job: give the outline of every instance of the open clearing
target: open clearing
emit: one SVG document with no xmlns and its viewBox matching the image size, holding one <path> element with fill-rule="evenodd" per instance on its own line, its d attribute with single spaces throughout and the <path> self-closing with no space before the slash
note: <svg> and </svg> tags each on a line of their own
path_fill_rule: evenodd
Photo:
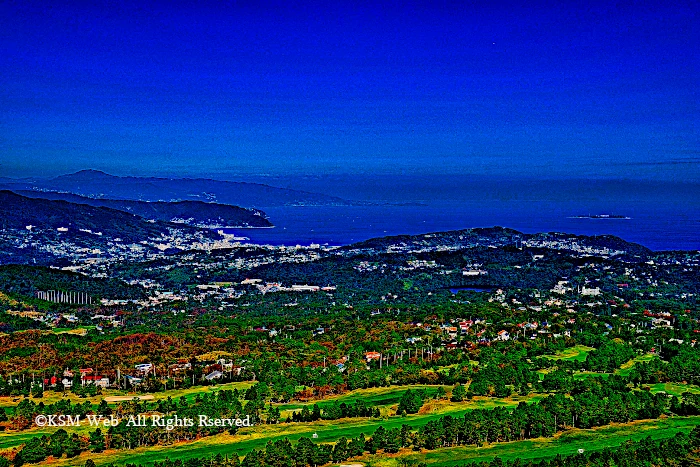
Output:
<svg viewBox="0 0 700 467">
<path fill-rule="evenodd" d="M 105 401 L 109 403 L 128 401 L 135 399 L 142 400 L 140 401 L 147 400 L 152 400 L 155 398 L 151 393 L 147 395 L 121 396 L 109 396 L 104 398 Z"/>
<path fill-rule="evenodd" d="M 235 455 L 241 456 L 253 449 L 263 449 L 268 442 L 289 438 L 293 443 L 303 436 L 310 437 L 315 432 L 317 436 L 316 442 L 326 443 L 333 442 L 342 436 L 348 438 L 357 436 L 361 433 L 370 434 L 381 424 L 388 429 L 398 427 L 405 423 L 415 427 L 442 415 L 397 417 L 384 421 L 361 419 L 317 422 L 306 424 L 290 424 L 259 426 L 243 430 L 235 435 L 224 434 L 201 439 L 197 441 L 166 446 L 140 448 L 130 451 L 111 451 L 98 455 L 86 453 L 76 459 L 55 461 L 50 465 L 63 466 L 81 465 L 90 457 L 100 466 L 111 462 L 120 465 L 128 462 L 146 464 L 161 461 L 168 457 L 172 459 L 202 458 L 219 453 L 230 456 Z M 612 425 L 588 430 L 569 430 L 554 438 L 490 444 L 483 447 L 469 446 L 418 453 L 406 451 L 401 456 L 435 465 L 450 466 L 469 461 L 488 461 L 497 456 L 507 459 L 532 459 L 574 453 L 580 448 L 591 451 L 619 445 L 630 439 L 638 440 L 650 435 L 653 439 L 669 438 L 682 431 L 687 432 L 700 423 L 700 416 L 667 418 Z M 399 466 L 396 456 L 380 455 L 366 456 L 357 460 L 368 466 Z"/>
<path fill-rule="evenodd" d="M 554 457 L 559 454 L 566 456 L 576 454 L 579 448 L 588 452 L 618 446 L 629 440 L 638 441 L 649 436 L 653 439 L 663 439 L 670 438 L 681 432 L 688 432 L 700 423 L 700 417 L 676 417 L 656 420 L 639 421 L 626 424 L 616 424 L 588 430 L 571 430 L 564 432 L 553 438 L 540 438 L 532 440 L 490 444 L 482 447 L 471 446 L 448 448 L 418 453 L 407 451 L 391 456 L 384 455 L 364 456 L 359 459 L 368 467 L 399 467 L 399 459 L 406 459 L 418 462 L 425 462 L 432 467 L 452 467 L 470 462 L 489 462 L 496 457 L 506 460 L 530 460 Z"/>
<path fill-rule="evenodd" d="M 87 401 L 93 404 L 99 404 L 102 399 L 105 399 L 108 403 L 115 404 L 119 402 L 128 401 L 138 397 L 141 400 L 159 400 L 168 398 L 177 399 L 184 396 L 187 400 L 191 400 L 195 398 L 197 394 L 201 394 L 209 392 L 215 392 L 223 389 L 232 390 L 234 389 L 245 390 L 254 384 L 251 382 L 234 382 L 220 385 L 210 386 L 197 386 L 186 389 L 167 390 L 162 392 L 150 393 L 129 392 L 124 390 L 112 389 L 103 390 L 101 395 L 93 397 L 82 398 L 69 391 L 64 393 L 46 390 L 43 398 L 31 398 L 36 403 L 43 402 L 45 405 L 55 403 L 64 399 L 70 400 L 74 404 L 81 404 Z M 0 397 L 0 407 L 14 407 L 24 398 L 21 396 L 12 396 L 10 397 Z"/>
<path fill-rule="evenodd" d="M 585 361 L 588 354 L 595 348 L 582 345 L 576 345 L 576 346 L 569 348 L 551 355 L 544 355 L 541 357 L 551 360 L 568 360 Z"/>
<path fill-rule="evenodd" d="M 513 396 L 505 399 L 482 397 L 475 397 L 471 400 L 457 403 L 446 400 L 428 400 L 418 414 L 403 417 L 361 418 L 274 425 L 262 425 L 241 429 L 236 435 L 222 434 L 187 443 L 139 448 L 131 451 L 110 451 L 99 455 L 86 453 L 77 459 L 52 460 L 49 465 L 64 466 L 83 465 L 87 458 L 92 458 L 100 465 L 112 462 L 119 465 L 129 462 L 148 464 L 165 459 L 185 459 L 193 457 L 204 457 L 217 453 L 225 455 L 244 455 L 251 450 L 264 448 L 267 442 L 287 438 L 294 442 L 303 437 L 317 436 L 315 441 L 323 443 L 335 442 L 340 437 L 352 438 L 362 433 L 369 436 L 380 424 L 389 430 L 407 424 L 415 428 L 448 414 L 458 418 L 470 410 L 514 406 L 521 402 L 535 402 L 547 396 L 546 394 L 531 394 L 527 396 Z M 649 435 L 660 438 L 672 436 L 680 431 L 688 431 L 700 423 L 700 417 L 677 417 L 598 428 L 591 430 L 570 430 L 555 438 L 493 444 L 483 447 L 459 447 L 422 453 L 404 452 L 403 456 L 433 465 L 451 466 L 461 462 L 489 460 L 494 457 L 527 459 L 574 452 L 580 447 L 587 450 L 596 450 L 620 444 L 627 439 L 636 439 Z M 351 402 L 360 399 L 371 405 L 386 404 L 381 413 L 394 413 L 389 408 L 396 404 L 408 386 L 364 389 L 318 401 L 322 407 L 332 401 Z M 170 396 L 174 398 L 181 396 L 191 399 L 198 394 L 233 388 L 243 389 L 251 383 L 231 383 L 225 385 L 209 387 L 199 387 L 162 393 L 140 395 L 143 400 L 157 400 Z M 16 447 L 36 436 L 48 435 L 56 429 L 36 429 L 24 432 L 0 434 L 0 450 Z M 675 383 L 661 383 L 649 386 L 652 392 L 664 392 L 677 395 L 687 391 L 700 393 L 699 387 Z M 391 467 L 398 464 L 395 458 L 384 455 L 362 458 L 368 465 Z M 139 395 L 123 394 L 108 396 L 113 402 L 132 399 Z M 316 403 L 312 401 L 307 403 L 279 404 L 280 408 L 301 407 Z M 84 427 L 68 429 L 86 435 L 93 428 Z M 423 388 L 434 391 L 440 386 L 415 386 L 411 389 Z"/>
</svg>

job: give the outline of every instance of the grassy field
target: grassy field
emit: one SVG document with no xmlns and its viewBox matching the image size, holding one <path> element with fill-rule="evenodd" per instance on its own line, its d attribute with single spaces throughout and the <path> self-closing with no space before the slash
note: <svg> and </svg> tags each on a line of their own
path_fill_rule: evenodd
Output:
<svg viewBox="0 0 700 467">
<path fill-rule="evenodd" d="M 139 397 L 145 400 L 159 400 L 169 398 L 178 399 L 182 396 L 189 400 L 194 399 L 198 393 L 214 392 L 223 389 L 227 389 L 231 390 L 235 388 L 242 390 L 252 386 L 253 382 L 235 382 L 212 386 L 198 386 L 186 389 L 179 389 L 153 393 L 141 393 L 112 389 L 103 390 L 101 395 L 87 398 L 81 398 L 69 391 L 64 393 L 53 391 L 46 391 L 43 398 L 31 398 L 35 403 L 44 402 L 44 404 L 51 404 L 59 401 L 63 399 L 67 399 L 74 403 L 82 403 L 89 401 L 94 404 L 99 404 L 102 399 L 112 398 L 110 405 L 116 405 L 116 400 L 123 400 L 135 397 Z M 21 395 L 13 397 L 0 397 L 0 407 L 15 407 L 22 399 Z"/>
<path fill-rule="evenodd" d="M 187 389 L 180 389 L 162 392 L 153 393 L 154 399 L 158 400 L 166 399 L 171 396 L 174 400 L 184 396 L 189 401 L 193 400 L 198 394 L 209 392 L 216 392 L 220 390 L 234 390 L 232 389 L 245 390 L 252 386 L 255 383 L 249 382 L 235 382 L 233 383 L 229 383 L 213 386 L 204 387 L 200 386 L 194 387 Z"/>
<path fill-rule="evenodd" d="M 361 399 L 369 406 L 374 406 L 383 407 L 398 404 L 402 396 L 408 389 L 417 390 L 425 389 L 428 395 L 433 395 L 439 387 L 443 387 L 448 394 L 452 386 L 426 385 L 415 385 L 413 386 L 397 386 L 363 389 L 359 389 L 340 395 L 328 397 L 318 401 L 300 402 L 285 403 L 276 405 L 282 412 L 297 411 L 308 405 L 310 409 L 316 403 L 322 408 L 336 402 L 339 403 L 354 404 L 356 400 Z"/>
<path fill-rule="evenodd" d="M 406 390 L 426 389 L 429 395 L 434 394 L 439 386 L 435 385 L 416 385 L 414 386 L 398 386 L 383 388 L 360 389 L 338 396 L 329 397 L 319 401 L 313 401 L 301 403 L 290 403 L 277 405 L 281 412 L 282 418 L 286 418 L 291 412 L 299 410 L 305 406 L 311 407 L 316 403 L 322 408 L 335 402 L 353 404 L 359 399 L 363 400 L 368 406 L 379 407 L 383 416 L 394 415 L 399 402 Z M 434 413 L 446 414 L 450 412 L 465 409 L 471 410 L 478 409 L 488 409 L 505 406 L 514 406 L 523 401 L 530 402 L 539 400 L 546 396 L 541 394 L 532 394 L 522 397 L 517 395 L 504 399 L 476 396 L 470 401 L 455 403 L 444 400 L 439 401 L 433 400 L 428 400 L 421 410 L 421 414 Z M 442 386 L 449 395 L 452 386 Z"/>
<path fill-rule="evenodd" d="M 658 383 L 651 385 L 642 385 L 645 387 L 649 387 L 652 393 L 665 392 L 670 395 L 681 396 L 685 392 L 689 392 L 697 394 L 700 394 L 700 387 L 694 385 L 678 383 Z"/>
<path fill-rule="evenodd" d="M 358 399 L 362 399 L 373 405 L 387 404 L 382 407 L 382 419 L 347 419 L 330 422 L 321 421 L 309 424 L 283 425 L 260 427 L 249 430 L 248 437 L 260 437 L 253 433 L 257 430 L 265 432 L 265 439 L 275 438 L 275 433 L 298 433 L 298 437 L 311 435 L 318 427 L 320 439 L 322 432 L 330 428 L 331 432 L 343 426 L 343 434 L 349 430 L 356 435 L 363 431 L 369 433 L 382 423 L 398 424 L 407 423 L 417 426 L 437 417 L 447 415 L 459 416 L 470 410 L 481 409 L 491 409 L 497 407 L 513 407 L 522 401 L 532 403 L 543 399 L 548 394 L 531 394 L 527 396 L 513 396 L 504 399 L 476 396 L 470 401 L 457 403 L 446 400 L 428 400 L 417 414 L 402 418 L 393 416 L 400 397 L 409 386 L 388 387 L 357 390 L 343 395 L 325 399 L 318 402 L 322 407 L 332 401 L 353 402 Z M 141 396 L 151 400 L 164 398 L 170 395 L 176 397 L 184 396 L 189 399 L 194 398 L 197 393 L 237 388 L 242 389 L 251 383 L 232 383 L 214 387 L 200 387 Z M 18 446 L 32 437 L 52 433 L 56 429 L 37 428 L 19 433 L 0 433 L 0 449 Z M 680 395 L 685 392 L 700 393 L 700 387 L 674 383 L 659 383 L 648 387 L 654 393 L 662 391 L 674 395 Z M 280 404 L 279 407 L 287 411 L 291 408 L 298 409 L 305 405 L 312 405 L 316 402 L 294 404 Z M 439 386 L 416 386 L 434 390 Z M 80 432 L 87 431 L 88 427 L 80 427 Z M 256 446 L 248 448 L 248 444 L 244 444 L 245 449 L 251 449 Z M 298 427 L 307 427 L 298 432 Z M 354 428 L 361 427 L 359 431 Z M 283 417 L 287 416 L 283 411 Z M 69 428 L 70 431 L 77 428 Z M 337 439 L 338 435 L 331 439 Z"/>
<path fill-rule="evenodd" d="M 467 446 L 417 453 L 407 451 L 391 456 L 384 454 L 363 457 L 358 460 L 367 466 L 382 467 L 398 467 L 400 457 L 427 463 L 431 465 L 448 467 L 471 461 L 490 461 L 496 456 L 506 459 L 533 459 L 573 454 L 579 449 L 594 451 L 619 445 L 628 440 L 638 440 L 650 436 L 655 439 L 669 438 L 680 432 L 688 432 L 695 426 L 700 424 L 700 417 L 677 417 L 612 425 L 589 430 L 569 430 L 553 438 L 491 444 L 483 447 Z M 254 427 L 238 435 L 219 435 L 188 443 L 137 449 L 130 451 L 112 451 L 97 455 L 86 453 L 76 459 L 52 461 L 49 465 L 62 466 L 83 465 L 88 458 L 92 458 L 98 466 L 111 462 L 121 466 L 126 462 L 147 464 L 168 458 L 174 459 L 201 458 L 218 453 L 225 455 L 243 455 L 250 450 L 263 448 L 267 442 L 287 438 L 293 441 L 316 432 L 318 437 L 315 441 L 323 443 L 332 442 L 343 436 L 348 438 L 373 431 L 376 424 L 370 421 L 336 421 L 297 425 L 286 425 Z M 416 416 L 380 422 L 387 428 L 399 427 L 404 422 L 417 427 Z M 422 424 L 436 417 L 420 417 Z"/>
<path fill-rule="evenodd" d="M 49 435 L 53 432 L 50 430 L 33 430 L 35 431 L 27 432 L 16 433 L 9 435 L 4 433 L 0 434 L 0 450 L 11 448 L 25 443 L 32 438 L 36 436 Z"/>
<path fill-rule="evenodd" d="M 638 356 L 631 360 L 621 365 L 619 369 L 615 370 L 615 374 L 618 374 L 622 376 L 629 376 L 633 367 L 638 363 L 643 362 L 647 362 L 651 360 L 656 357 L 656 355 L 650 354 L 643 354 L 645 355 Z"/>
<path fill-rule="evenodd" d="M 576 346 L 572 347 L 551 355 L 543 355 L 542 358 L 553 360 L 568 360 L 585 361 L 589 352 L 595 349 L 594 348 L 581 345 Z"/>
<path fill-rule="evenodd" d="M 331 435 L 330 441 L 337 439 L 341 434 L 336 435 L 335 429 L 342 428 L 344 433 L 351 433 L 355 436 L 362 432 L 369 433 L 373 431 L 381 424 L 396 426 L 406 423 L 417 426 L 424 424 L 428 421 L 444 415 L 460 416 L 469 410 L 482 409 L 491 409 L 496 407 L 515 406 L 522 401 L 530 403 L 540 400 L 547 395 L 539 394 L 532 394 L 527 396 L 515 396 L 505 399 L 482 397 L 476 397 L 472 400 L 458 403 L 443 400 L 439 401 L 431 400 L 426 402 L 419 413 L 405 418 L 387 416 L 390 411 L 392 416 L 396 410 L 383 410 L 383 417 L 378 419 L 346 419 L 335 421 L 322 421 L 311 423 L 262 426 L 240 431 L 246 440 L 252 436 L 256 440 L 263 431 L 265 436 L 265 442 L 272 437 L 276 439 L 287 433 L 295 434 L 295 439 L 304 436 L 310 436 L 318 429 L 319 440 L 324 432 Z M 18 446 L 35 436 L 54 433 L 58 428 L 36 428 L 18 433 L 0 433 L 0 449 Z M 398 399 L 407 387 L 396 388 L 377 388 L 353 391 L 350 401 L 361 398 L 383 397 L 387 394 L 399 394 Z M 77 430 L 83 434 L 94 429 L 84 425 L 79 428 L 65 428 L 70 432 Z M 197 389 L 179 391 L 187 397 L 195 397 Z M 223 385 L 215 388 L 211 387 L 206 390 L 230 389 L 231 385 Z M 254 442 L 251 448 L 245 443 L 246 451 L 256 447 Z M 346 396 L 341 396 L 334 399 L 340 399 Z M 230 383 L 236 385 L 245 383 Z M 201 393 L 203 388 L 197 388 Z M 275 433 L 281 433 L 278 437 Z M 327 403 L 328 399 L 322 402 Z"/>
<path fill-rule="evenodd" d="M 0 433 L 0 451 L 16 447 L 25 443 L 32 438 L 46 435 L 49 436 L 59 429 L 58 427 L 47 427 L 45 428 L 37 428 L 32 430 L 15 433 Z M 82 436 L 88 436 L 91 431 L 94 431 L 95 428 L 90 426 L 87 422 L 85 424 L 79 427 L 65 427 L 66 431 L 70 433 L 77 433 Z"/>
<path fill-rule="evenodd" d="M 372 405 L 383 405 L 383 419 L 346 419 L 308 423 L 265 425 L 241 429 L 237 435 L 223 434 L 188 443 L 142 448 L 130 451 L 112 451 L 99 455 L 85 454 L 79 459 L 51 461 L 51 465 L 64 466 L 82 465 L 89 456 L 100 465 L 112 462 L 119 464 L 126 462 L 149 463 L 169 457 L 173 459 L 206 456 L 219 452 L 225 455 L 243 455 L 253 449 L 264 448 L 267 442 L 287 438 L 293 441 L 316 434 L 318 442 L 333 442 L 342 436 L 349 438 L 355 437 L 362 433 L 369 436 L 380 424 L 388 429 L 407 424 L 415 428 L 447 414 L 458 417 L 470 410 L 514 406 L 523 401 L 530 403 L 541 400 L 547 394 L 534 394 L 501 399 L 476 396 L 473 400 L 457 403 L 446 400 L 428 400 L 418 414 L 401 417 L 386 417 L 387 413 L 393 413 L 401 395 L 409 388 L 409 386 L 363 389 L 319 401 L 319 405 L 323 406 L 333 401 L 350 402 L 361 399 Z M 573 430 L 553 439 L 527 441 L 516 443 L 502 443 L 481 448 L 467 447 L 423 453 L 407 453 L 409 457 L 427 462 L 431 465 L 456 465 L 452 461 L 488 460 L 497 455 L 503 457 L 512 451 L 514 457 L 522 456 L 517 452 L 528 452 L 533 449 L 548 450 L 569 449 L 565 441 L 580 440 L 587 444 L 582 448 L 590 450 L 598 449 L 624 441 L 623 437 L 651 431 L 657 437 L 671 436 L 679 431 L 689 429 L 694 424 L 700 424 L 700 417 L 668 419 L 588 430 Z M 52 433 L 55 429 L 36 428 L 30 431 L 18 433 L 0 433 L 0 450 L 19 446 L 33 437 Z M 247 387 L 251 383 L 233 383 L 214 387 L 199 387 L 153 394 L 153 398 L 160 399 L 168 396 L 194 398 L 197 393 Z M 660 383 L 650 386 L 651 391 L 679 395 L 687 391 L 700 393 L 700 387 L 673 383 Z M 393 466 L 391 459 L 374 456 L 365 459 L 370 465 Z M 281 404 L 277 406 L 287 411 L 315 403 Z M 93 429 L 88 426 L 68 429 L 85 435 Z M 424 388 L 434 392 L 440 386 L 415 386 L 411 389 Z M 600 437 L 601 447 L 593 441 Z"/>
<path fill-rule="evenodd" d="M 506 460 L 522 459 L 527 460 L 550 458 L 560 454 L 565 456 L 575 454 L 580 449 L 587 451 L 598 451 L 606 448 L 618 446 L 629 440 L 638 441 L 649 436 L 655 439 L 664 439 L 672 437 L 681 432 L 688 432 L 700 423 L 700 417 L 677 417 L 664 419 L 642 421 L 625 424 L 618 424 L 587 430 L 569 430 L 553 438 L 540 438 L 532 440 L 492 444 L 482 447 L 468 446 L 442 449 L 418 453 L 407 451 L 390 456 L 386 455 L 364 456 L 358 460 L 368 467 L 398 467 L 400 458 L 426 463 L 431 466 L 444 467 L 451 467 L 470 462 L 492 461 L 496 456 Z"/>
<path fill-rule="evenodd" d="M 104 391 L 102 395 L 91 398 L 80 398 L 74 394 L 69 392 L 64 395 L 51 391 L 47 391 L 42 399 L 33 398 L 34 403 L 44 402 L 44 404 L 55 403 L 63 398 L 68 399 L 73 403 L 82 403 L 89 401 L 94 404 L 99 404 L 101 399 L 113 398 L 109 405 L 115 406 L 122 400 L 129 400 L 135 397 L 151 402 L 171 397 L 176 400 L 182 396 L 191 401 L 198 394 L 218 391 L 224 389 L 246 389 L 253 384 L 249 382 L 236 382 L 221 385 L 205 387 L 200 386 L 187 389 L 181 389 L 149 394 L 129 393 L 125 391 L 111 390 Z M 34 428 L 34 429 L 18 433 L 6 432 L 0 432 L 0 450 L 17 446 L 36 436 L 49 435 L 59 428 Z M 22 397 L 0 397 L 0 407 L 14 407 L 21 401 Z M 71 433 L 76 430 L 85 434 L 95 429 L 87 426 L 77 428 L 69 427 L 65 429 Z M 11 410 L 5 410 L 9 414 Z"/>
<path fill-rule="evenodd" d="M 645 354 L 636 357 L 623 364 L 612 373 L 615 374 L 626 377 L 630 374 L 632 369 L 637 363 L 650 361 L 657 356 L 650 354 Z M 574 377 L 577 379 L 582 379 L 590 377 L 600 377 L 607 379 L 611 373 L 602 373 L 583 371 L 574 373 Z M 537 371 L 544 374 L 548 370 L 539 370 Z"/>
<path fill-rule="evenodd" d="M 418 414 L 405 417 L 393 417 L 381 419 L 346 419 L 305 423 L 270 425 L 263 425 L 242 429 L 235 435 L 224 434 L 210 437 L 189 443 L 182 443 L 170 446 L 162 446 L 143 448 L 130 451 L 113 451 L 98 455 L 85 454 L 81 459 L 83 463 L 90 455 L 98 465 L 111 462 L 120 463 L 126 462 L 149 463 L 169 457 L 173 459 L 184 459 L 192 457 L 204 457 L 219 452 L 224 455 L 243 455 L 253 449 L 263 448 L 268 442 L 287 438 L 294 442 L 302 437 L 311 437 L 315 432 L 318 442 L 333 442 L 343 436 L 347 438 L 356 437 L 362 433 L 369 435 L 381 425 L 388 429 L 399 428 L 403 423 L 417 427 L 448 414 L 458 417 L 475 408 L 491 408 L 497 406 L 516 405 L 521 401 L 537 401 L 542 395 L 531 396 L 508 399 L 478 398 L 471 402 L 455 403 L 441 401 L 428 405 Z M 70 462 L 66 459 L 51 464 L 59 466 L 76 465 L 75 458 Z"/>
<path fill-rule="evenodd" d="M 79 335 L 83 336 L 87 334 L 88 330 L 96 328 L 93 326 L 78 326 L 80 327 L 70 328 L 60 327 L 52 328 L 51 331 L 56 334 L 63 334 L 63 333 Z"/>
<path fill-rule="evenodd" d="M 88 458 L 93 458 L 98 466 L 109 462 L 120 463 L 131 462 L 140 463 L 151 463 L 168 457 L 172 459 L 185 459 L 193 457 L 206 457 L 216 453 L 227 455 L 243 455 L 253 449 L 264 448 L 268 441 L 274 441 L 287 438 L 294 442 L 303 437 L 310 437 L 316 432 L 318 442 L 333 442 L 342 436 L 355 437 L 362 433 L 370 434 L 380 425 L 390 428 L 399 427 L 404 423 L 416 426 L 426 423 L 430 420 L 439 418 L 442 414 L 403 417 L 397 417 L 387 420 L 355 419 L 351 420 L 321 421 L 311 423 L 258 426 L 242 430 L 236 435 L 224 434 L 201 439 L 195 442 L 164 446 L 141 448 L 130 451 L 116 451 L 98 455 L 83 455 L 80 462 L 65 459 L 54 464 L 60 466 L 80 465 Z"/>
<path fill-rule="evenodd" d="M 608 379 L 610 375 L 610 373 L 600 373 L 584 371 L 579 371 L 581 372 L 575 372 L 573 375 L 574 379 L 597 378 Z"/>
</svg>

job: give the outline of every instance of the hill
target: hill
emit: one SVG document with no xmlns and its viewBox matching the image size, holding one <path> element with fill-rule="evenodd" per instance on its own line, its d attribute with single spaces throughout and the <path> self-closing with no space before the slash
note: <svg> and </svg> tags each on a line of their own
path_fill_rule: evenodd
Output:
<svg viewBox="0 0 700 467">
<path fill-rule="evenodd" d="M 38 291 L 53 290 L 67 292 L 79 292 L 86 293 L 97 299 L 102 298 L 125 299 L 140 299 L 147 295 L 141 286 L 129 285 L 119 280 L 110 278 L 94 278 L 73 272 L 60 270 L 47 267 L 23 265 L 5 265 L 0 267 L 0 291 L 31 297 Z"/>
<path fill-rule="evenodd" d="M 383 250 L 389 248 L 397 248 L 407 250 L 414 250 L 442 246 L 449 246 L 455 248 L 469 248 L 479 246 L 501 247 L 505 246 L 539 248 L 555 247 L 564 250 L 588 251 L 597 254 L 611 253 L 635 256 L 644 256 L 653 252 L 649 249 L 639 244 L 626 241 L 618 237 L 610 235 L 589 236 L 555 232 L 528 234 L 513 229 L 500 227 L 491 227 L 429 233 L 417 235 L 404 235 L 375 238 L 343 247 L 344 250 Z"/>
<path fill-rule="evenodd" d="M 199 228 L 183 224 L 154 220 L 147 220 L 134 214 L 106 207 L 98 207 L 64 201 L 25 197 L 9 191 L 0 191 L 0 230 L 0 264 L 69 264 L 71 260 L 99 257 L 146 258 L 152 255 L 167 254 L 185 249 L 201 247 L 202 242 L 209 244 L 220 239 L 220 235 L 212 230 Z"/>
<path fill-rule="evenodd" d="M 92 198 L 101 198 L 152 201 L 182 201 L 186 200 L 205 201 L 248 207 L 282 206 L 287 205 L 349 205 L 354 203 L 340 198 L 314 193 L 275 187 L 256 183 L 234 182 L 197 178 L 121 177 L 94 170 L 84 170 L 73 174 L 64 175 L 46 180 L 17 180 L 12 182 L 0 181 L 0 188 L 12 190 L 45 190 L 71 193 Z"/>
<path fill-rule="evenodd" d="M 15 193 L 31 198 L 38 198 L 50 200 L 60 200 L 97 207 L 105 207 L 130 213 L 144 218 L 169 222 L 181 222 L 189 225 L 227 227 L 271 227 L 272 225 L 263 211 L 252 209 L 247 209 L 236 206 L 198 201 L 156 202 L 96 198 L 90 198 L 69 193 L 42 191 L 21 190 Z"/>
<path fill-rule="evenodd" d="M 0 212 L 0 225 L 5 229 L 24 229 L 28 226 L 38 229 L 47 229 L 56 230 L 65 228 L 67 235 L 93 234 L 98 236 L 117 237 L 125 241 L 138 241 L 153 237 L 157 237 L 167 233 L 169 224 L 161 221 L 150 222 L 136 215 L 105 207 L 96 207 L 59 200 L 50 200 L 25 197 L 12 192 L 2 190 L 0 194 L 0 205 L 4 207 Z"/>
</svg>

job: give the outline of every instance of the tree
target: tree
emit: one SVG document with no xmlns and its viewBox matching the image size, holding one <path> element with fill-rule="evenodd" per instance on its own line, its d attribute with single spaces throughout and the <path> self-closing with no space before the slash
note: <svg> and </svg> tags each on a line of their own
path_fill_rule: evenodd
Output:
<svg viewBox="0 0 700 467">
<path fill-rule="evenodd" d="M 397 428 L 389 430 L 383 446 L 385 452 L 390 453 L 394 453 L 398 452 L 401 447 L 401 431 Z"/>
<path fill-rule="evenodd" d="M 103 399 L 102 399 L 98 407 L 97 412 L 98 414 L 103 415 L 109 415 L 112 413 L 112 409 L 108 406 L 107 402 Z"/>
<path fill-rule="evenodd" d="M 25 463 L 37 463 L 45 460 L 49 453 L 46 448 L 44 437 L 36 437 L 29 440 L 15 458 L 14 463 L 21 466 Z"/>
<path fill-rule="evenodd" d="M 104 451 L 105 447 L 105 440 L 104 436 L 98 427 L 95 431 L 90 433 L 89 439 L 90 451 L 97 453 Z"/>
<path fill-rule="evenodd" d="M 51 456 L 58 458 L 62 456 L 65 449 L 65 445 L 69 438 L 68 434 L 64 428 L 60 428 L 49 437 L 49 447 Z"/>
<path fill-rule="evenodd" d="M 509 397 L 510 396 L 512 392 L 510 388 L 501 380 L 500 380 L 495 383 L 494 394 L 496 397 L 501 398 Z"/>
<path fill-rule="evenodd" d="M 32 397 L 37 398 L 42 398 L 44 393 L 43 387 L 40 383 L 36 383 L 32 385 L 31 392 Z"/>
<path fill-rule="evenodd" d="M 316 421 L 320 419 L 321 417 L 321 410 L 318 404 L 314 404 L 311 415 L 311 419 L 312 421 Z M 336 417 L 339 418 L 341 417 Z"/>
<path fill-rule="evenodd" d="M 314 455 L 315 446 L 311 439 L 305 437 L 301 437 L 297 443 L 294 455 L 294 459 L 298 465 L 307 465 L 311 463 Z"/>
<path fill-rule="evenodd" d="M 71 388 L 74 393 L 79 393 L 82 387 L 81 380 L 81 374 L 79 370 L 75 370 L 73 376 Z"/>
<path fill-rule="evenodd" d="M 311 413 L 309 410 L 308 406 L 304 406 L 301 411 L 301 421 L 306 422 L 312 421 L 311 420 Z"/>
<path fill-rule="evenodd" d="M 455 402 L 459 402 L 463 401 L 466 395 L 466 391 L 463 385 L 459 384 L 457 384 L 453 389 L 451 399 L 451 401 Z"/>
<path fill-rule="evenodd" d="M 376 442 L 374 437 L 371 437 L 366 440 L 364 450 L 365 450 L 371 454 L 376 454 L 377 450 L 377 442 Z"/>
<path fill-rule="evenodd" d="M 446 393 L 445 389 L 441 386 L 437 389 L 435 396 L 435 399 L 440 400 L 444 399 L 446 397 Z"/>
<path fill-rule="evenodd" d="M 348 443 L 346 437 L 340 437 L 333 448 L 332 459 L 335 462 L 341 462 L 347 459 L 347 445 Z"/>
<path fill-rule="evenodd" d="M 420 409 L 423 403 L 423 401 L 417 391 L 413 391 L 409 389 L 403 395 L 398 406 L 397 411 L 398 414 L 406 413 L 411 414 L 417 413 Z"/>
<path fill-rule="evenodd" d="M 77 434 L 74 433 L 67 441 L 65 445 L 65 452 L 67 457 L 70 458 L 74 457 L 78 455 L 83 451 L 83 447 Z"/>
<path fill-rule="evenodd" d="M 270 424 L 275 424 L 279 422 L 280 416 L 280 412 L 279 408 L 275 407 L 271 404 L 270 404 L 268 408 L 267 415 L 267 423 Z"/>
</svg>

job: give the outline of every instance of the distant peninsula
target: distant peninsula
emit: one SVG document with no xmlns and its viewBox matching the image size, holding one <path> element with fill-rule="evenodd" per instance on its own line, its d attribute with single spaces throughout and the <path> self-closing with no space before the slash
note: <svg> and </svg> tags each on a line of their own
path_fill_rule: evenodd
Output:
<svg viewBox="0 0 700 467">
<path fill-rule="evenodd" d="M 612 214 L 595 214 L 593 215 L 590 214 L 586 215 L 582 215 L 572 216 L 568 218 L 583 219 L 623 219 L 627 220 L 632 218 L 622 215 Z"/>
<path fill-rule="evenodd" d="M 256 209 L 248 209 L 231 205 L 198 201 L 160 202 L 154 202 L 97 198 L 91 198 L 68 193 L 44 191 L 18 190 L 16 193 L 29 198 L 66 201 L 72 203 L 89 205 L 95 207 L 105 207 L 130 213 L 147 219 L 178 223 L 207 228 L 222 227 L 271 227 L 272 225 L 263 211 Z"/>
</svg>

